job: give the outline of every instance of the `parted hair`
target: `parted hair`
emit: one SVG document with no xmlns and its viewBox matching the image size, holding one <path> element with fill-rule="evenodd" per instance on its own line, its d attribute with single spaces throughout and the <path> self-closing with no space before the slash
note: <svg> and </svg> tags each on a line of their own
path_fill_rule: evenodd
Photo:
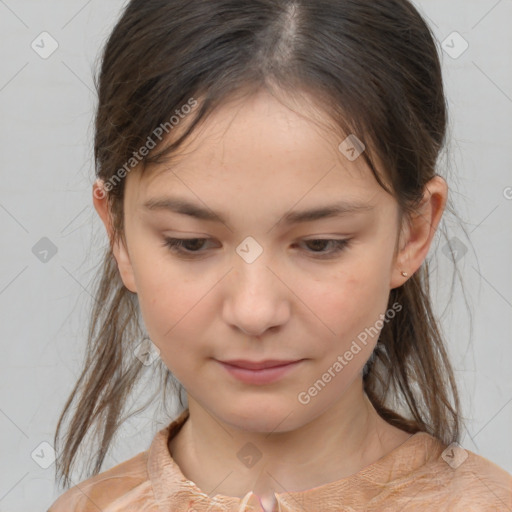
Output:
<svg viewBox="0 0 512 512">
<path fill-rule="evenodd" d="M 394 195 L 404 219 L 418 207 L 427 182 L 436 175 L 440 154 L 445 146 L 448 118 L 438 45 L 425 19 L 408 0 L 132 0 L 125 6 L 102 51 L 95 83 L 98 99 L 95 118 L 94 151 L 96 177 L 109 182 L 155 130 L 193 97 L 199 101 L 192 120 L 180 136 L 159 142 L 142 161 L 142 173 L 147 165 L 168 161 L 200 121 L 237 94 L 255 92 L 264 88 L 276 94 L 303 95 L 320 108 L 342 134 L 356 134 L 367 146 L 362 156 L 380 185 Z M 457 387 L 439 323 L 433 312 L 429 283 L 429 264 L 427 260 L 403 285 L 390 291 L 388 307 L 398 302 L 403 310 L 382 327 L 377 347 L 363 370 L 364 390 L 377 411 L 386 421 L 408 432 L 426 431 L 447 444 L 459 440 L 461 425 Z M 128 397 L 144 372 L 152 371 L 133 356 L 134 343 L 142 332 L 137 296 L 124 286 L 112 250 L 111 238 L 95 281 L 95 300 L 91 308 L 86 355 L 80 375 L 61 413 L 55 434 L 57 480 L 69 486 L 73 468 L 86 434 L 94 429 L 99 441 L 90 454 L 88 477 L 98 473 L 120 424 L 120 419 Z M 123 205 L 125 179 L 107 191 L 115 236 L 124 240 Z M 161 391 L 181 394 L 182 389 L 167 368 L 160 366 Z M 66 428 L 64 421 L 72 413 Z"/>
</svg>

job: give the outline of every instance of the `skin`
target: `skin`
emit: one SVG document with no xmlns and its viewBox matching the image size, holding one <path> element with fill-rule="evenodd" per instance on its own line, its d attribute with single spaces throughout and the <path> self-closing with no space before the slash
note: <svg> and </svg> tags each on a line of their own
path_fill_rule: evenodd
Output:
<svg viewBox="0 0 512 512">
<path fill-rule="evenodd" d="M 390 290 L 405 283 L 402 271 L 412 275 L 425 260 L 447 199 L 447 182 L 437 176 L 427 184 L 421 209 L 404 224 L 399 240 L 398 202 L 380 187 L 361 157 L 351 163 L 337 148 L 342 139 L 293 111 L 268 93 L 262 92 L 240 102 L 231 102 L 218 109 L 182 148 L 172 170 L 163 164 L 141 173 L 136 169 L 127 175 L 124 204 L 126 245 L 114 237 L 107 201 L 99 193 L 101 182 L 93 184 L 93 203 L 109 234 L 122 281 L 138 298 L 148 335 L 160 351 L 160 357 L 186 389 L 191 417 L 168 446 L 184 475 L 207 493 L 242 497 L 251 489 L 258 495 L 265 510 L 272 510 L 275 493 L 308 489 L 352 475 L 404 443 L 411 436 L 380 419 L 363 391 L 361 372 L 378 339 L 375 335 L 308 404 L 300 403 L 297 396 L 315 383 L 360 334 L 385 314 Z M 255 361 L 270 359 L 306 359 L 278 382 L 262 385 L 245 384 L 231 376 L 217 361 L 240 358 Z M 288 226 L 279 221 L 286 213 L 330 204 L 342 199 L 373 205 L 373 210 Z M 143 211 L 142 204 L 150 198 L 173 195 L 182 197 L 226 216 L 226 224 L 192 218 L 168 211 Z M 164 236 L 212 240 L 185 246 L 200 253 L 196 259 L 185 259 L 164 246 Z M 250 235 L 264 251 L 253 263 L 247 263 L 235 250 Z M 250 441 L 261 452 L 261 459 L 250 468 L 241 463 L 236 454 Z M 306 239 L 351 239 L 348 246 L 336 254 L 331 244 L 306 244 Z"/>
</svg>

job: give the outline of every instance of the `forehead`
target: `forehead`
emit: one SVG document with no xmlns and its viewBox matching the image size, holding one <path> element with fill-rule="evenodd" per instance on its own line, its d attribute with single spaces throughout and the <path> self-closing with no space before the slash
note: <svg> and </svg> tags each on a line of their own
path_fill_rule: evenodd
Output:
<svg viewBox="0 0 512 512">
<path fill-rule="evenodd" d="M 140 204 L 148 198 L 164 191 L 179 191 L 197 199 L 214 197 L 221 202 L 229 201 L 235 193 L 268 204 L 284 203 L 321 196 L 372 197 L 383 192 L 362 157 L 351 160 L 344 151 L 343 139 L 334 128 L 328 129 L 331 121 L 309 104 L 303 108 L 297 104 L 285 105 L 270 94 L 260 93 L 249 98 L 226 104 L 216 110 L 202 123 L 193 132 L 167 163 L 149 166 L 142 172 L 127 177 L 132 186 L 127 186 L 127 201 Z M 185 128 L 186 118 L 181 128 Z"/>
</svg>

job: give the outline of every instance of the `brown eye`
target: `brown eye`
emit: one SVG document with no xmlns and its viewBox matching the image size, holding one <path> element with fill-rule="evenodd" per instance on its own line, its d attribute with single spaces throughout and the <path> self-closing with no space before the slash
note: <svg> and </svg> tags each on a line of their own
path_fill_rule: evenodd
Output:
<svg viewBox="0 0 512 512">
<path fill-rule="evenodd" d="M 190 255 L 194 256 L 196 252 L 199 254 L 205 251 L 200 250 L 209 239 L 203 238 L 193 238 L 185 239 L 169 238 L 165 238 L 164 246 L 169 248 L 173 252 L 185 256 Z"/>
<path fill-rule="evenodd" d="M 314 250 L 307 251 L 314 254 L 318 254 L 318 257 L 329 257 L 337 254 L 345 249 L 348 245 L 349 240 L 343 239 L 313 239 L 309 240 L 306 240 L 303 242 Z M 333 249 L 329 251 L 323 250 L 324 248 L 329 247 L 329 243 Z"/>
</svg>

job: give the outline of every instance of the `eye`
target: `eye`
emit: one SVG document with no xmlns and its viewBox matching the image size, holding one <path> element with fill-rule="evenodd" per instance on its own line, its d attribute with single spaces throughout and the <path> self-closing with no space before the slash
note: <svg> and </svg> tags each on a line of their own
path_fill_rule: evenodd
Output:
<svg viewBox="0 0 512 512">
<path fill-rule="evenodd" d="M 321 249 L 318 250 L 307 251 L 314 254 L 319 254 L 313 257 L 326 258 L 330 257 L 335 256 L 346 248 L 349 244 L 349 240 L 345 239 L 311 239 L 302 241 L 307 245 L 311 246 L 316 249 Z M 330 243 L 332 248 L 330 251 L 320 250 L 325 246 L 329 246 Z"/>
<path fill-rule="evenodd" d="M 206 238 L 192 238 L 186 239 L 170 238 L 166 237 L 165 239 L 164 246 L 169 248 L 173 252 L 185 257 L 194 257 L 204 251 L 200 251 L 201 248 L 208 239 Z"/>
<path fill-rule="evenodd" d="M 166 237 L 165 239 L 164 246 L 170 249 L 174 253 L 186 258 L 194 258 L 205 252 L 201 250 L 210 239 L 206 238 L 194 238 L 182 239 Z M 314 249 L 306 252 L 313 253 L 315 258 L 327 258 L 335 256 L 346 248 L 349 244 L 349 240 L 343 239 L 311 239 L 302 241 L 304 244 L 314 248 Z M 332 249 L 327 251 L 321 249 L 329 246 L 331 244 Z"/>
</svg>

